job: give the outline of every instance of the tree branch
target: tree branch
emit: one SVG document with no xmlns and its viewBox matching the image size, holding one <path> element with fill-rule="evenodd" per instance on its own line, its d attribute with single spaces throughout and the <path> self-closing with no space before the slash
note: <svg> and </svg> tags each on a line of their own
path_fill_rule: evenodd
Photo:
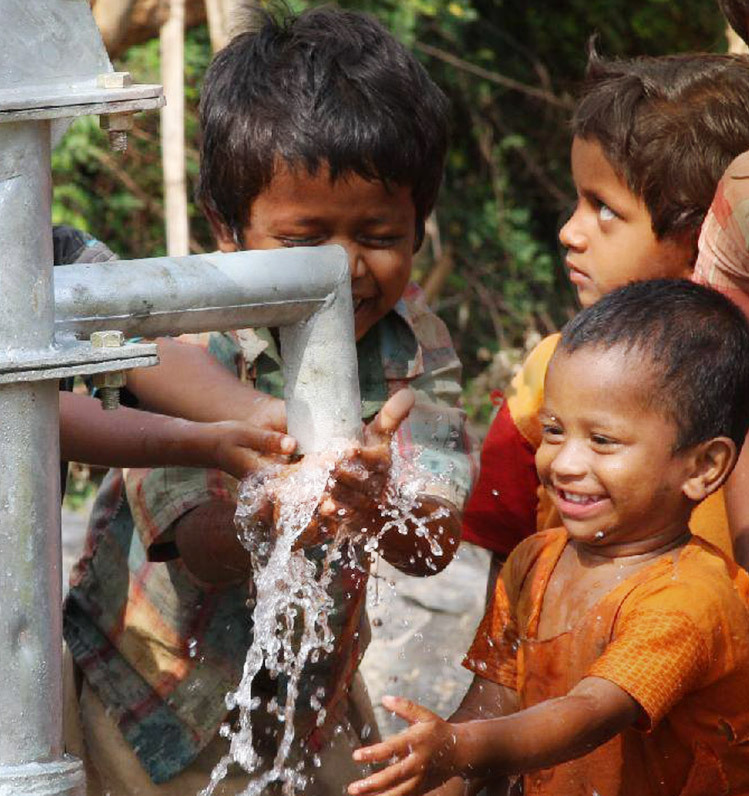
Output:
<svg viewBox="0 0 749 796">
<path fill-rule="evenodd" d="M 559 97 L 548 91 L 527 85 L 496 72 L 491 71 L 466 61 L 444 50 L 422 42 L 416 41 L 413 47 L 456 68 L 474 75 L 506 88 L 520 92 L 555 106 L 570 110 L 575 106 L 569 99 Z"/>
</svg>

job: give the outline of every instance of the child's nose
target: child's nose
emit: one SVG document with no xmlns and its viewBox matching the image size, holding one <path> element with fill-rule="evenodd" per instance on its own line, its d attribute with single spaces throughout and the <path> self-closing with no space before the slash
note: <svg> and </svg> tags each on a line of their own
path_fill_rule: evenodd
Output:
<svg viewBox="0 0 749 796">
<path fill-rule="evenodd" d="M 355 245 L 346 245 L 351 273 L 352 282 L 365 276 L 367 271 L 365 260 L 363 255 L 359 247 Z"/>
<path fill-rule="evenodd" d="M 570 440 L 560 445 L 554 457 L 551 462 L 551 471 L 557 478 L 564 479 L 574 479 L 583 476 L 587 471 L 587 465 L 585 455 L 581 445 L 574 440 Z"/>
<path fill-rule="evenodd" d="M 559 238 L 560 242 L 566 249 L 570 249 L 576 251 L 584 250 L 587 240 L 581 226 L 578 211 L 576 210 L 565 224 L 564 224 L 559 232 Z"/>
</svg>

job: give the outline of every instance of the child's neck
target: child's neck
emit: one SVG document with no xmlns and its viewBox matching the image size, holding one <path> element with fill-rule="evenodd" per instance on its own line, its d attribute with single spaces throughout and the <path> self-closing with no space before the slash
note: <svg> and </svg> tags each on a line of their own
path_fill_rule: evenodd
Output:
<svg viewBox="0 0 749 796">
<path fill-rule="evenodd" d="M 649 536 L 646 544 L 632 541 L 602 546 L 584 543 L 579 540 L 571 540 L 566 546 L 554 568 L 546 589 L 539 621 L 538 639 L 554 637 L 575 627 L 584 615 L 624 581 L 653 565 L 657 560 L 671 558 L 675 563 L 681 550 L 692 536 L 685 524 L 679 534 L 671 534 L 666 537 Z"/>
<path fill-rule="evenodd" d="M 635 564 L 657 558 L 683 546 L 689 541 L 691 535 L 687 523 L 680 523 L 676 525 L 642 539 L 630 540 L 614 540 L 609 544 L 605 543 L 593 544 L 582 541 L 571 540 L 571 545 L 575 548 L 580 559 L 589 564 L 614 562 L 619 566 L 630 564 Z"/>
</svg>

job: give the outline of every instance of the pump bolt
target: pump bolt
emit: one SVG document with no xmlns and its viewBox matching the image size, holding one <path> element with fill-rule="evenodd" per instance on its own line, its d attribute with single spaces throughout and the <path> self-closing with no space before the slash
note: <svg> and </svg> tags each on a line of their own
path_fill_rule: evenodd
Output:
<svg viewBox="0 0 749 796">
<path fill-rule="evenodd" d="M 129 113 L 123 113 L 125 114 L 105 115 L 100 116 L 100 128 L 107 131 L 109 136 L 110 146 L 113 151 L 121 152 L 127 149 L 128 142 L 127 135 L 128 131 L 132 130 L 134 125 L 133 115 Z"/>
<path fill-rule="evenodd" d="M 125 88 L 132 85 L 132 75 L 128 72 L 110 72 L 102 73 L 97 76 L 97 86 L 100 88 L 110 89 Z"/>
<path fill-rule="evenodd" d="M 120 389 L 126 385 L 126 379 L 124 371 L 117 371 L 95 374 L 93 378 L 93 384 L 98 390 L 103 410 L 113 410 L 118 408 L 120 404 Z M 106 330 L 91 333 L 90 341 L 93 348 L 110 348 L 121 347 L 124 343 L 124 336 L 122 332 L 115 330 Z"/>
</svg>

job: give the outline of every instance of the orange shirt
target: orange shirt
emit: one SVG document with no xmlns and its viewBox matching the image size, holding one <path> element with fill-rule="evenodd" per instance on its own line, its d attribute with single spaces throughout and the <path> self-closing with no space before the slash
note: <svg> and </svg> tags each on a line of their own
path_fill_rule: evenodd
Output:
<svg viewBox="0 0 749 796">
<path fill-rule="evenodd" d="M 593 676 L 610 680 L 632 696 L 642 708 L 643 726 L 629 728 L 585 756 L 525 777 L 524 796 L 590 796 L 746 796 L 749 792 L 749 575 L 698 536 L 682 548 L 676 561 L 664 557 L 624 581 L 601 599 L 572 630 L 544 641 L 536 637 L 547 582 L 568 541 L 565 529 L 554 529 L 534 535 L 519 545 L 509 558 L 498 580 L 493 602 L 482 621 L 464 664 L 478 675 L 519 691 L 522 708 L 566 694 L 583 678 Z"/>
<path fill-rule="evenodd" d="M 493 421 L 482 448 L 480 474 L 465 509 L 463 524 L 463 539 L 505 555 L 520 541 L 534 532 L 561 525 L 561 520 L 546 492 L 540 485 L 535 470 L 533 457 L 542 440 L 538 414 L 544 399 L 544 382 L 549 362 L 559 342 L 560 334 L 553 334 L 541 341 L 528 357 L 508 390 L 504 404 Z M 733 557 L 732 545 L 722 488 L 702 502 L 691 515 L 690 530 L 718 547 L 729 557 Z"/>
</svg>

